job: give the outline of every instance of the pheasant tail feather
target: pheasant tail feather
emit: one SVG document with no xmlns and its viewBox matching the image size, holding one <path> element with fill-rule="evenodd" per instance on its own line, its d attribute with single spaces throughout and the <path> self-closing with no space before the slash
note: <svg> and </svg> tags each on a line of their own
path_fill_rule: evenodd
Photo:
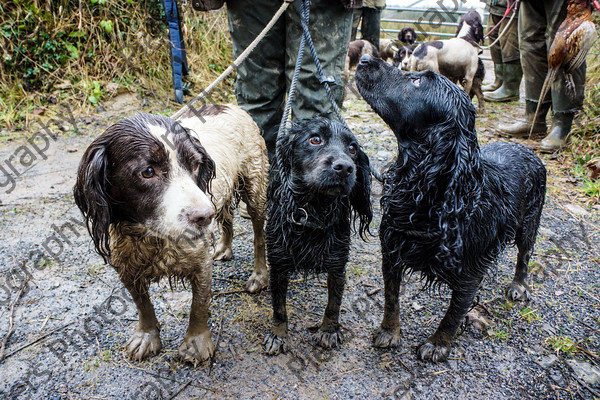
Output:
<svg viewBox="0 0 600 400">
<path fill-rule="evenodd" d="M 551 86 L 555 79 L 557 73 L 557 69 L 550 69 L 548 72 L 541 90 L 540 95 L 534 116 L 531 126 L 529 136 L 529 140 L 531 138 L 537 117 L 542 103 Z"/>
</svg>

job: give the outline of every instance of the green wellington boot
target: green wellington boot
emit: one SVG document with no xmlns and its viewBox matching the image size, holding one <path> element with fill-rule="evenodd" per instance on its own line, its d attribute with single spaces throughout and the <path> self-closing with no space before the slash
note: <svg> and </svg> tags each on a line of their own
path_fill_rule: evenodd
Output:
<svg viewBox="0 0 600 400">
<path fill-rule="evenodd" d="M 542 104 L 535 122 L 533 121 L 537 105 L 537 103 L 532 101 L 527 100 L 525 106 L 525 120 L 518 120 L 517 122 L 510 124 L 503 124 L 498 127 L 498 131 L 502 134 L 514 137 L 529 137 L 532 124 L 534 124 L 532 135 L 545 134 L 547 130 L 546 121 L 546 115 L 550 107 L 550 103 Z"/>
<path fill-rule="evenodd" d="M 494 91 L 500 87 L 502 85 L 503 81 L 503 76 L 504 64 L 500 63 L 494 63 L 494 67 L 495 79 L 493 83 L 486 84 L 482 86 L 482 91 L 485 92 L 490 91 Z"/>
<path fill-rule="evenodd" d="M 523 73 L 519 60 L 515 62 L 507 63 L 503 64 L 503 84 L 497 89 L 490 92 L 484 92 L 483 96 L 486 101 L 495 102 L 505 102 L 519 99 L 519 89 L 521 80 Z"/>
<path fill-rule="evenodd" d="M 553 115 L 553 119 L 552 128 L 547 137 L 542 140 L 540 148 L 540 151 L 544 153 L 552 153 L 562 148 L 566 143 L 568 135 L 571 129 L 574 113 L 565 113 L 561 112 Z"/>
</svg>

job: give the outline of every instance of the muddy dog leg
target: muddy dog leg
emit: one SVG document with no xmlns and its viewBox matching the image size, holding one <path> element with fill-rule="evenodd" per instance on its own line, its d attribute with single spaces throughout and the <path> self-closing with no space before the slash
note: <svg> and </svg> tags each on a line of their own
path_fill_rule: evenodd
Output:
<svg viewBox="0 0 600 400">
<path fill-rule="evenodd" d="M 276 355 L 280 353 L 286 352 L 288 347 L 286 342 L 287 336 L 287 323 L 286 298 L 289 280 L 287 272 L 280 272 L 276 266 L 271 265 L 270 276 L 271 298 L 272 296 L 273 318 L 271 331 L 264 339 L 263 344 L 268 355 Z"/>
<path fill-rule="evenodd" d="M 340 329 L 339 322 L 339 315 L 345 283 L 345 278 L 344 269 L 329 271 L 327 283 L 328 287 L 328 302 L 323 319 L 322 324 L 317 333 L 317 341 L 320 346 L 326 349 L 336 347 L 343 342 L 343 336 Z"/>
<path fill-rule="evenodd" d="M 268 283 L 268 272 L 266 263 L 265 248 L 265 231 L 264 227 L 265 219 L 265 195 L 257 192 L 258 189 L 252 190 L 251 186 L 253 186 L 251 182 L 247 183 L 249 193 L 245 199 L 247 206 L 248 212 L 252 221 L 254 237 L 254 269 L 252 274 L 246 284 L 246 290 L 251 293 L 257 292 L 267 287 Z M 257 194 L 254 196 L 250 195 L 253 193 Z"/>
<path fill-rule="evenodd" d="M 230 260 L 232 257 L 233 221 L 233 215 L 231 209 L 231 204 L 229 203 L 224 205 L 222 211 L 222 215 L 219 222 L 222 229 L 222 234 L 220 239 L 216 246 L 214 256 L 213 255 L 214 260 Z"/>
<path fill-rule="evenodd" d="M 512 301 L 526 301 L 530 300 L 530 290 L 527 283 L 528 271 L 528 265 L 532 252 L 532 246 L 528 243 L 519 241 L 517 244 L 518 251 L 516 268 L 515 269 L 515 274 L 513 280 L 507 289 L 506 294 L 507 298 Z"/>
<path fill-rule="evenodd" d="M 215 347 L 211 339 L 210 331 L 208 327 L 209 307 L 211 299 L 211 285 L 212 269 L 209 262 L 202 267 L 202 271 L 198 274 L 190 279 L 192 288 L 192 303 L 190 313 L 189 325 L 183 341 L 178 350 L 179 354 L 183 360 L 191 362 L 195 364 L 206 360 L 213 356 L 215 351 Z"/>
<path fill-rule="evenodd" d="M 139 319 L 136 331 L 126 345 L 128 355 L 131 358 L 138 361 L 158 353 L 162 347 L 160 339 L 160 326 L 156 317 L 154 308 L 150 300 L 148 292 L 149 285 L 146 283 L 122 280 L 125 286 L 131 295 L 137 307 Z"/>
<path fill-rule="evenodd" d="M 385 347 L 398 346 L 400 343 L 400 337 L 401 331 L 399 323 L 399 306 L 398 301 L 401 276 L 398 264 L 397 258 L 391 254 L 382 241 L 382 252 L 383 256 L 382 265 L 382 270 L 384 281 L 384 294 L 385 298 L 384 313 L 383 319 L 381 325 L 376 332 L 374 338 L 374 347 Z"/>
<path fill-rule="evenodd" d="M 470 66 L 466 71 L 464 78 L 461 83 L 466 93 L 469 94 L 471 93 L 471 90 L 476 73 L 478 64 L 478 59 L 476 56 L 472 61 Z"/>
<path fill-rule="evenodd" d="M 513 280 L 507 289 L 506 294 L 507 298 L 513 301 L 526 301 L 530 300 L 530 289 L 527 283 L 529 261 L 532 254 L 541 216 L 543 204 L 543 200 L 529 209 L 518 230 L 515 237 L 515 241 L 518 251 L 515 273 Z M 545 185 L 541 185 L 538 189 L 537 197 L 543 199 L 545 192 Z"/>
<path fill-rule="evenodd" d="M 481 79 L 477 78 L 475 78 L 473 82 L 470 94 L 471 101 L 476 95 L 478 102 L 478 115 L 482 115 L 485 110 L 484 101 L 481 85 Z"/>
<path fill-rule="evenodd" d="M 466 315 L 468 310 L 471 306 L 477 292 L 478 282 L 472 284 L 468 284 L 460 290 L 453 290 L 449 307 L 445 315 L 435 333 L 428 338 L 427 341 L 418 348 L 417 353 L 418 357 L 423 360 L 430 360 L 437 363 L 446 360 L 449 354 L 452 340 L 460 324 Z"/>
</svg>

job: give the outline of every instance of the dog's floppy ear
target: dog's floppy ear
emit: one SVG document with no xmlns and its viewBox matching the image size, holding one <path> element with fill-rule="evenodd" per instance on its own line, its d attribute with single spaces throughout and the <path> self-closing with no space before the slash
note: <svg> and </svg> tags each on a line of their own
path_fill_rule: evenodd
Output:
<svg viewBox="0 0 600 400">
<path fill-rule="evenodd" d="M 205 148 L 201 145 L 200 141 L 188 133 L 189 136 L 193 144 L 195 149 L 202 155 L 202 163 L 200 167 L 196 183 L 201 190 L 205 192 L 210 192 L 210 185 L 211 181 L 215 178 L 216 174 L 216 166 L 213 160 L 207 152 Z"/>
<path fill-rule="evenodd" d="M 357 168 L 356 175 L 356 182 L 350 195 L 350 203 L 355 212 L 355 217 L 359 218 L 359 234 L 364 240 L 366 237 L 366 233 L 369 233 L 369 225 L 373 216 L 370 199 L 371 187 L 371 175 L 369 159 L 360 147 L 359 148 L 357 154 L 357 160 L 356 164 Z"/>
<path fill-rule="evenodd" d="M 296 130 L 300 129 L 298 123 L 292 123 L 282 132 L 281 132 L 277 138 L 276 150 L 275 171 L 278 175 L 277 178 L 281 184 L 289 187 L 291 184 L 292 171 L 294 147 L 293 144 L 293 140 L 296 134 Z"/>
<path fill-rule="evenodd" d="M 182 143 L 186 144 L 190 143 L 194 150 L 201 155 L 201 163 L 196 181 L 197 186 L 203 191 L 209 193 L 210 191 L 210 184 L 216 175 L 216 165 L 198 138 L 198 136 L 193 134 L 191 129 L 182 125 L 176 121 L 169 118 L 162 117 L 157 122 L 173 135 L 173 141 L 176 147 Z"/>
<path fill-rule="evenodd" d="M 112 216 L 112 213 L 107 172 L 108 163 L 105 145 L 100 143 L 90 145 L 83 157 L 79 165 L 77 178 L 74 188 L 74 198 L 85 219 L 88 230 L 92 238 L 97 252 L 103 257 L 104 261 L 108 263 L 110 261 L 109 228 Z"/>
<path fill-rule="evenodd" d="M 477 24 L 475 24 L 474 31 L 475 40 L 476 40 L 478 44 L 482 44 L 484 43 L 484 39 L 483 26 L 479 23 Z"/>
<path fill-rule="evenodd" d="M 454 117 L 456 124 L 451 128 L 452 132 L 444 138 L 446 152 L 440 154 L 446 154 L 446 163 L 449 167 L 448 183 L 444 195 L 444 199 L 440 212 L 439 225 L 441 232 L 440 250 L 439 259 L 446 267 L 456 266 L 459 273 L 463 264 L 462 254 L 463 242 L 463 232 L 465 223 L 469 218 L 480 198 L 482 189 L 478 182 L 481 182 L 481 168 L 479 163 L 477 139 L 474 129 L 475 119 L 475 110 L 471 102 L 462 101 L 458 106 L 458 115 Z M 441 147 L 433 152 L 443 151 Z"/>
</svg>

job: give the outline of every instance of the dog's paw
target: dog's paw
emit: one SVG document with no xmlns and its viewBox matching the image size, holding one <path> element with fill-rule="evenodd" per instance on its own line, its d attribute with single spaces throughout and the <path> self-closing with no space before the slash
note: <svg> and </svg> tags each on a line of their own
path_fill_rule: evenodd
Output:
<svg viewBox="0 0 600 400">
<path fill-rule="evenodd" d="M 231 247 L 223 244 L 219 243 L 216 247 L 213 257 L 214 260 L 219 261 L 226 261 L 231 259 L 233 255 Z"/>
<path fill-rule="evenodd" d="M 267 355 L 277 355 L 281 353 L 284 353 L 288 351 L 288 347 L 286 337 L 278 336 L 270 332 L 263 341 L 263 346 Z"/>
<path fill-rule="evenodd" d="M 433 343 L 428 340 L 418 348 L 417 353 L 419 359 L 424 360 L 430 360 L 435 363 L 441 362 L 446 360 L 450 352 L 450 345 L 437 345 Z"/>
<path fill-rule="evenodd" d="M 375 333 L 373 343 L 374 347 L 380 347 L 384 348 L 391 347 L 395 347 L 399 346 L 401 339 L 401 331 L 399 327 L 391 329 L 387 329 L 380 326 Z"/>
<path fill-rule="evenodd" d="M 181 358 L 185 361 L 192 362 L 194 366 L 200 362 L 206 361 L 214 355 L 215 351 L 215 347 L 210 336 L 210 331 L 206 331 L 206 332 L 193 336 L 186 335 L 183 342 L 179 347 L 178 352 Z"/>
<path fill-rule="evenodd" d="M 147 357 L 155 355 L 159 352 L 162 347 L 158 328 L 148 332 L 142 331 L 136 331 L 126 345 L 128 355 L 131 359 L 139 361 Z"/>
<path fill-rule="evenodd" d="M 320 328 L 316 334 L 316 339 L 318 344 L 323 348 L 328 349 L 338 347 L 342 343 L 344 339 L 340 329 L 338 328 L 331 330 L 324 330 Z"/>
<path fill-rule="evenodd" d="M 508 288 L 506 292 L 507 298 L 512 301 L 521 301 L 525 302 L 530 300 L 530 291 L 527 285 L 525 284 L 513 281 Z"/>
<path fill-rule="evenodd" d="M 265 274 L 257 274 L 255 271 L 250 277 L 247 282 L 245 287 L 247 291 L 251 293 L 255 293 L 260 291 L 264 289 L 268 286 L 268 276 Z"/>
</svg>

